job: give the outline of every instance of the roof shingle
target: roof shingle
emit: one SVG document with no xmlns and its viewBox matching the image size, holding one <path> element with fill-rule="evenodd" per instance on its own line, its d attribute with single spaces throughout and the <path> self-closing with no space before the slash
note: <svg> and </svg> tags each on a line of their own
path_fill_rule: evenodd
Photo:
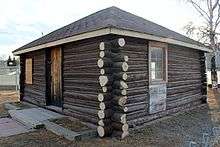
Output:
<svg viewBox="0 0 220 147">
<path fill-rule="evenodd" d="M 99 11 L 81 19 L 61 28 L 50 33 L 19 48 L 12 52 L 22 51 L 20 50 L 22 50 L 36 46 L 51 42 L 69 37 L 87 32 L 93 31 L 105 28 L 111 27 L 139 32 L 157 36 L 160 37 L 172 38 L 173 39 L 187 43 L 194 44 L 201 46 L 202 46 L 202 44 L 187 37 L 157 24 L 150 21 L 144 19 L 128 12 L 122 10 L 116 7 L 110 7 Z"/>
</svg>

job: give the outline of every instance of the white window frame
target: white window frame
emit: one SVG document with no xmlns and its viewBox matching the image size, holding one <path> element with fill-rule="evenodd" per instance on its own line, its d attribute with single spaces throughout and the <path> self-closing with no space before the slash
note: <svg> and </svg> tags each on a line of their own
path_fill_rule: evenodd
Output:
<svg viewBox="0 0 220 147">
<path fill-rule="evenodd" d="M 149 81 L 151 84 L 158 83 L 167 83 L 168 79 L 168 62 L 167 51 L 168 47 L 166 43 L 151 41 L 149 43 L 148 56 L 149 60 L 148 58 L 149 65 L 148 63 L 149 67 Z M 156 48 L 161 48 L 163 51 L 163 63 L 162 65 L 163 71 L 162 70 L 163 74 L 162 72 L 163 78 L 161 79 L 152 79 L 151 68 L 151 53 L 153 49 L 155 49 Z"/>
</svg>

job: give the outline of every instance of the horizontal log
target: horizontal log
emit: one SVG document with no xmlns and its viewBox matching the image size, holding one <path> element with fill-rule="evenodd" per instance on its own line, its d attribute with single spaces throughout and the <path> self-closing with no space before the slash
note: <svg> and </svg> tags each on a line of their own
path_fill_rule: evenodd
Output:
<svg viewBox="0 0 220 147">
<path fill-rule="evenodd" d="M 129 135 L 129 132 L 127 131 L 113 131 L 113 136 L 118 137 L 121 139 L 123 139 Z"/>
<path fill-rule="evenodd" d="M 111 49 L 114 48 L 123 47 L 125 44 L 125 40 L 122 38 L 118 38 L 120 39 L 116 39 L 109 41 L 105 42 L 101 42 L 99 45 L 99 49 L 101 50 L 105 50 L 111 48 Z"/>
<path fill-rule="evenodd" d="M 148 59 L 148 57 L 147 52 L 140 52 L 127 50 L 127 48 L 123 50 L 120 51 L 125 55 L 129 55 L 129 60 L 136 59 Z"/>
<path fill-rule="evenodd" d="M 120 54 L 114 53 L 116 54 L 112 53 L 112 60 L 115 62 L 128 62 L 129 61 L 129 57 L 126 55 Z"/>
<path fill-rule="evenodd" d="M 121 105 L 117 106 L 119 105 L 113 105 L 113 109 L 115 112 L 124 113 L 128 111 L 128 107 L 124 106 L 119 106 Z"/>
<path fill-rule="evenodd" d="M 99 76 L 99 82 L 101 86 L 103 86 L 107 85 L 107 84 L 109 81 L 110 80 L 109 77 L 105 76 Z"/>
<path fill-rule="evenodd" d="M 124 106 L 125 105 L 127 100 L 127 96 L 113 96 L 112 102 L 120 106 Z"/>
<path fill-rule="evenodd" d="M 78 85 L 73 83 L 69 84 L 65 84 L 63 87 L 67 92 L 67 90 L 70 91 L 77 91 L 81 93 L 84 93 L 82 92 L 86 91 L 94 93 L 98 93 L 102 92 L 102 88 L 100 87 L 95 88 L 95 86 L 87 86 L 83 87 L 83 84 Z M 70 86 L 73 85 L 75 86 Z"/>
<path fill-rule="evenodd" d="M 81 113 L 89 114 L 92 115 L 97 116 L 99 112 L 99 110 L 95 109 L 88 108 L 76 106 L 65 104 L 64 103 L 64 108 L 65 108 L 77 111 Z"/>
<path fill-rule="evenodd" d="M 128 111 L 128 113 L 133 112 L 139 110 L 143 110 L 147 108 L 147 106 L 146 102 L 140 102 L 138 103 L 134 103 L 129 105 L 125 105 L 128 109 L 127 113 Z"/>
<path fill-rule="evenodd" d="M 122 90 L 118 89 L 114 89 L 113 92 L 114 95 L 122 96 L 120 95 L 125 96 L 127 95 L 127 90 L 125 89 Z"/>
<path fill-rule="evenodd" d="M 127 114 L 115 112 L 114 114 L 113 112 L 112 119 L 114 122 L 117 122 L 125 124 L 127 122 L 126 115 Z"/>
<path fill-rule="evenodd" d="M 98 125 L 101 126 L 110 126 L 111 124 L 111 119 L 102 119 L 98 121 Z"/>
<path fill-rule="evenodd" d="M 148 100 L 148 96 L 149 98 L 148 93 L 144 93 L 146 94 L 132 95 L 134 96 L 128 96 L 127 103 L 128 104 L 130 104 L 140 102 L 147 102 Z"/>
<path fill-rule="evenodd" d="M 144 94 L 149 92 L 149 89 L 145 87 L 139 87 L 135 88 L 128 88 L 126 92 L 127 94 L 125 95 L 130 96 L 141 94 Z"/>
<path fill-rule="evenodd" d="M 106 51 L 100 51 L 99 56 L 101 58 L 107 57 L 108 58 L 112 58 L 112 52 L 108 50 L 104 50 Z"/>
<path fill-rule="evenodd" d="M 111 108 L 111 101 L 104 101 L 106 102 L 101 102 L 99 105 L 100 109 L 103 110 L 108 109 L 106 108 Z"/>
<path fill-rule="evenodd" d="M 192 102 L 184 105 L 180 107 L 172 108 L 174 109 L 169 109 L 165 111 L 160 111 L 162 112 L 153 115 L 149 115 L 146 113 L 145 112 L 145 116 L 139 117 L 136 119 L 132 119 L 127 121 L 129 122 L 126 122 L 130 125 L 134 124 L 137 125 L 143 125 L 143 124 L 155 119 L 160 118 L 169 114 L 171 114 L 175 113 L 179 111 L 186 111 L 187 109 L 188 107 L 188 109 L 196 106 L 201 104 L 201 101 L 194 101 L 196 102 Z"/>
<path fill-rule="evenodd" d="M 109 136 L 112 132 L 112 127 L 110 126 L 98 126 L 97 129 L 98 134 L 100 137 Z"/>
<path fill-rule="evenodd" d="M 93 58 L 98 58 L 98 53 L 93 51 L 94 52 L 86 52 L 78 54 L 65 54 L 64 58 L 63 56 L 65 62 L 66 59 L 67 60 L 79 60 Z"/>
<path fill-rule="evenodd" d="M 115 130 L 122 131 L 123 132 L 128 131 L 129 127 L 127 123 L 123 124 L 122 123 L 112 122 L 112 126 L 114 129 Z"/>
<path fill-rule="evenodd" d="M 63 108 L 72 109 L 67 106 L 68 107 L 64 107 L 67 105 L 68 105 L 71 106 L 75 106 L 85 108 L 94 109 L 99 110 L 100 108 L 99 103 L 97 103 L 97 104 L 93 102 L 92 103 L 90 102 L 86 102 L 88 103 L 80 101 L 74 102 L 70 100 L 66 100 L 65 103 L 66 105 L 65 106 L 63 106 Z"/>
<path fill-rule="evenodd" d="M 97 79 L 98 75 L 99 76 L 97 72 L 96 73 L 92 73 L 88 72 L 87 73 L 83 72 L 78 72 L 74 71 L 76 72 L 70 72 L 72 73 L 68 72 L 70 73 L 65 73 L 64 76 L 67 77 L 82 78 L 88 78 L 88 79 L 92 78 Z"/>
<path fill-rule="evenodd" d="M 175 107 L 180 107 L 178 106 L 183 105 L 189 103 L 193 101 L 200 100 L 202 99 L 202 95 L 200 94 L 194 94 L 196 95 L 192 95 L 185 97 L 183 97 L 180 99 L 175 100 L 167 103 L 166 106 L 167 104 L 167 109 L 169 109 Z"/>
<path fill-rule="evenodd" d="M 167 100 L 166 98 L 167 102 L 170 101 L 171 101 L 182 98 L 182 97 L 186 97 L 187 96 L 196 94 L 201 93 L 201 89 L 197 89 L 193 90 L 181 93 L 175 93 L 171 95 L 167 95 Z"/>
<path fill-rule="evenodd" d="M 201 80 L 199 79 L 197 80 L 190 80 L 178 81 L 168 82 L 167 85 L 169 87 L 182 86 L 188 84 L 202 83 L 201 82 Z"/>
<path fill-rule="evenodd" d="M 111 117 L 112 113 L 112 110 L 111 109 L 108 109 L 104 110 L 99 110 L 98 113 L 97 113 L 99 118 L 102 119 Z"/>
<path fill-rule="evenodd" d="M 73 43 L 70 43 L 63 45 L 62 49 L 63 48 L 64 55 L 65 53 L 70 54 L 79 54 L 85 52 L 94 52 L 94 50 L 95 50 L 99 47 L 99 43 L 92 41 L 94 42 L 85 42 L 82 44 L 77 44 L 77 45 Z"/>
<path fill-rule="evenodd" d="M 99 93 L 98 95 L 98 99 L 100 102 L 105 101 L 107 101 L 111 99 L 111 94 L 109 93 Z"/>
<path fill-rule="evenodd" d="M 128 87 L 128 85 L 126 84 L 127 83 L 122 80 L 118 81 L 116 79 L 113 83 L 114 88 L 121 89 L 127 89 Z"/>
<path fill-rule="evenodd" d="M 112 91 L 112 87 L 110 86 L 103 86 L 102 88 L 102 92 L 105 93 L 110 93 Z"/>
<path fill-rule="evenodd" d="M 64 64 L 63 67 L 63 71 L 67 71 L 65 72 L 64 73 L 64 74 L 72 71 L 99 71 L 100 70 L 97 65 L 96 63 L 97 62 L 93 63 L 88 66 L 88 63 L 87 65 L 83 64 L 83 65 L 74 66 L 74 64 L 68 64 L 70 65 Z"/>
<path fill-rule="evenodd" d="M 114 62 L 113 67 L 113 68 L 120 69 L 122 70 L 120 71 L 127 71 L 129 67 L 127 63 L 125 62 Z"/>
<path fill-rule="evenodd" d="M 104 67 L 106 68 L 101 68 L 100 71 L 101 76 L 102 75 L 106 75 L 104 74 L 109 75 L 112 73 L 112 70 L 109 68 Z"/>
<path fill-rule="evenodd" d="M 99 119 L 94 117 L 88 116 L 90 115 L 85 115 L 85 114 L 74 111 L 74 110 L 65 109 L 63 110 L 64 114 L 71 116 L 72 116 L 81 120 L 82 121 L 89 122 L 95 124 L 96 126 Z"/>
<path fill-rule="evenodd" d="M 142 71 L 146 71 L 144 72 L 148 71 L 148 67 L 147 64 L 142 64 L 144 65 L 129 65 L 128 73 L 129 72 L 133 72 Z"/>
<path fill-rule="evenodd" d="M 88 100 L 97 101 L 97 97 L 98 93 L 97 94 L 95 93 L 90 93 L 90 95 L 87 91 L 87 93 L 81 93 L 70 91 L 72 92 L 68 91 L 64 91 L 63 95 L 68 96 L 66 97 L 71 97 L 75 99 L 81 99 Z"/>
<path fill-rule="evenodd" d="M 66 78 L 64 77 L 63 81 L 64 79 L 64 86 L 67 85 L 67 86 L 72 85 L 79 86 L 77 87 L 82 87 L 86 85 L 88 87 L 99 87 L 100 85 L 98 80 L 88 79 L 83 79 L 85 78 L 80 79 L 76 78 Z"/>
<path fill-rule="evenodd" d="M 88 100 L 76 99 L 71 98 L 67 97 L 68 98 L 64 97 L 65 98 L 64 103 L 66 104 L 78 106 L 83 107 L 88 107 L 86 106 L 93 108 L 91 109 L 95 109 L 99 110 L 101 108 L 99 106 L 100 102 Z"/>
<path fill-rule="evenodd" d="M 147 115 L 149 115 L 149 114 L 148 110 L 149 111 L 148 107 L 144 110 L 139 110 L 128 113 L 127 114 L 127 118 L 126 116 L 127 120 L 128 123 L 133 120 L 144 117 Z"/>
<path fill-rule="evenodd" d="M 98 58 L 97 64 L 99 68 L 107 67 L 111 67 L 113 63 L 112 63 L 111 59 L 107 58 L 100 58 L 99 60 Z"/>
<path fill-rule="evenodd" d="M 127 80 L 128 76 L 126 72 L 120 72 L 118 73 L 113 73 L 113 76 L 115 80 Z"/>
</svg>

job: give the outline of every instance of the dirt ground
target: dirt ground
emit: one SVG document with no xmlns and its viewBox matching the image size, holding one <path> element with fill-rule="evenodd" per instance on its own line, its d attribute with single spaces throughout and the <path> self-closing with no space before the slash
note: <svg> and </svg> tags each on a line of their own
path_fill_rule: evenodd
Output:
<svg viewBox="0 0 220 147">
<path fill-rule="evenodd" d="M 75 142 L 71 142 L 66 140 L 61 137 L 54 134 L 44 129 L 33 132 L 18 135 L 4 138 L 0 138 L 0 147 L 8 147 L 12 146 L 25 147 L 33 146 L 42 147 L 46 147 L 50 146 L 57 147 L 67 146 L 72 147 L 88 147 L 118 147 L 122 146 L 129 147 L 148 147 L 146 146 L 155 147 L 175 147 L 188 146 L 190 141 L 194 141 L 201 144 L 202 138 L 202 134 L 205 133 L 209 134 L 210 136 L 214 135 L 212 131 L 213 127 L 220 127 L 220 93 L 216 91 L 209 91 L 208 105 L 194 109 L 194 110 L 169 117 L 167 119 L 163 119 L 150 124 L 143 129 L 131 135 L 124 140 L 120 140 L 113 138 L 102 138 L 104 139 L 97 138 Z M 216 146 L 220 146 L 220 144 L 216 144 Z"/>
<path fill-rule="evenodd" d="M 18 92 L 14 91 L 0 91 L 0 104 L 6 102 L 14 102 L 19 101 L 18 94 Z"/>
<path fill-rule="evenodd" d="M 19 100 L 18 93 L 15 91 L 0 91 L 0 118 L 3 117 L 7 117 L 8 115 L 8 114 L 7 110 L 4 109 L 3 104 L 3 103 L 8 102 L 18 102 Z"/>
<path fill-rule="evenodd" d="M 66 118 L 63 118 L 54 120 L 51 121 L 65 128 L 67 128 L 75 132 L 81 132 L 89 130 L 89 128 L 85 125 L 83 124 L 78 120 L 71 121 L 70 119 Z"/>
<path fill-rule="evenodd" d="M 36 131 L 27 133 L 14 136 L 2 138 L 0 138 L 0 146 L 3 147 L 64 147 L 68 146 L 72 144 L 73 143 L 69 141 L 64 139 L 63 138 L 62 136 L 58 136 L 49 131 L 45 130 L 47 129 L 42 129 Z"/>
</svg>

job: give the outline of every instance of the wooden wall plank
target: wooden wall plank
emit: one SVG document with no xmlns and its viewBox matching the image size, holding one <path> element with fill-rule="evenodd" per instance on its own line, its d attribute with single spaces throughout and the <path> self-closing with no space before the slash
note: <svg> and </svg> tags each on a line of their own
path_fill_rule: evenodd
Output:
<svg viewBox="0 0 220 147">
<path fill-rule="evenodd" d="M 24 84 L 24 100 L 25 100 L 38 105 L 45 106 L 46 104 L 46 84 L 45 59 L 45 50 L 38 50 L 40 51 L 31 52 L 24 55 L 24 58 L 27 59 L 31 58 L 33 66 L 32 67 L 32 84 Z"/>
</svg>

